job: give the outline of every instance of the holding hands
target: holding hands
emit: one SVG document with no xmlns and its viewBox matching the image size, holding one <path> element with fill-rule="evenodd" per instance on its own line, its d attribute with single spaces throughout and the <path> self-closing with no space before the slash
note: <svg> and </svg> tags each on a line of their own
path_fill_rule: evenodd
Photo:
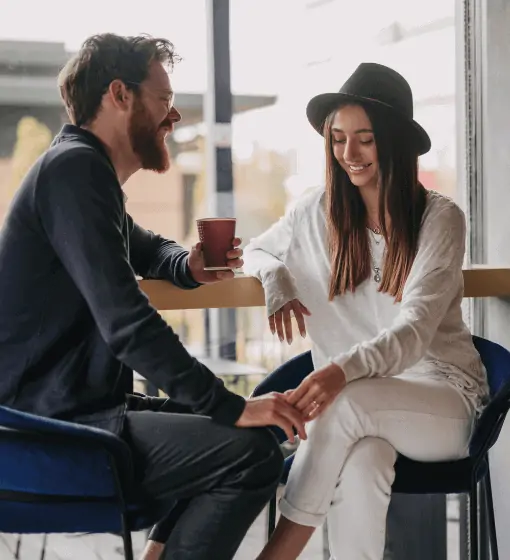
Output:
<svg viewBox="0 0 510 560">
<path fill-rule="evenodd" d="M 308 375 L 295 390 L 285 392 L 287 402 L 305 417 L 306 421 L 310 421 L 314 419 L 324 412 L 346 386 L 346 380 L 345 375 L 341 367 L 334 363 L 330 363 Z"/>
<path fill-rule="evenodd" d="M 246 406 L 241 416 L 236 423 L 236 426 L 241 427 L 277 426 L 285 432 L 289 441 L 294 443 L 294 428 L 301 439 L 307 439 L 305 428 L 305 420 L 303 414 L 288 402 L 285 396 L 280 393 L 271 393 L 257 397 L 248 398 Z"/>
<path fill-rule="evenodd" d="M 346 380 L 343 370 L 337 365 L 332 363 L 309 374 L 296 389 L 288 391 L 284 394 L 272 393 L 248 399 L 243 413 L 235 425 L 239 427 L 278 426 L 285 432 L 289 441 L 294 442 L 294 429 L 302 440 L 307 439 L 305 424 L 319 416 L 331 404 L 346 385 Z"/>
</svg>

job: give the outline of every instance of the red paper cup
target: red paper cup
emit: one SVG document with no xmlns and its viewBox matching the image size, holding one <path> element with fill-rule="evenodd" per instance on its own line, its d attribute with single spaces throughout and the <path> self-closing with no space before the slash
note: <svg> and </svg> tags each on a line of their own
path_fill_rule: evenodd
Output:
<svg viewBox="0 0 510 560">
<path fill-rule="evenodd" d="M 235 237 L 236 218 L 206 218 L 197 220 L 199 239 L 201 243 L 204 256 L 205 265 L 204 270 L 229 270 L 227 263 L 227 253 L 233 249 L 233 241 Z"/>
</svg>

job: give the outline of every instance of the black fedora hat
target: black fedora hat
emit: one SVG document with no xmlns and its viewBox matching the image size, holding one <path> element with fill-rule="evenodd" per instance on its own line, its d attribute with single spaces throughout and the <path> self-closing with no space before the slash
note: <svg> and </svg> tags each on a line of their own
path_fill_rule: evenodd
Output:
<svg viewBox="0 0 510 560">
<path fill-rule="evenodd" d="M 336 107 L 346 102 L 358 102 L 362 104 L 368 104 L 386 110 L 393 116 L 409 126 L 409 133 L 414 137 L 420 155 L 424 154 L 430 150 L 431 144 L 428 134 L 413 118 L 413 98 L 411 89 L 407 81 L 397 72 L 383 65 L 372 63 L 362 63 L 358 67 L 337 93 L 327 93 L 318 95 L 312 98 L 308 104 L 306 111 L 308 119 L 314 129 L 322 135 L 325 121 L 327 117 Z"/>
</svg>

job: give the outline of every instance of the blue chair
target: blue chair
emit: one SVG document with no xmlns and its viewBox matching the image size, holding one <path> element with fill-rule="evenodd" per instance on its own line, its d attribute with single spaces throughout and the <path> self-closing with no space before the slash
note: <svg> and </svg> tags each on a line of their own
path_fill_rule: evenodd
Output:
<svg viewBox="0 0 510 560">
<path fill-rule="evenodd" d="M 499 560 L 488 458 L 488 452 L 497 440 L 510 405 L 510 352 L 501 346 L 482 338 L 474 336 L 473 341 L 487 370 L 491 399 L 481 416 L 471 439 L 469 457 L 456 461 L 421 463 L 399 455 L 395 466 L 396 474 L 392 489 L 394 493 L 415 494 L 452 494 L 467 493 L 469 497 L 469 560 L 478 560 L 480 555 L 478 507 L 478 482 L 480 482 L 487 505 L 487 518 L 492 560 Z M 306 352 L 288 361 L 266 378 L 254 391 L 254 396 L 274 391 L 280 392 L 297 387 L 304 378 L 314 370 L 310 352 Z M 276 514 L 276 495 L 269 504 L 268 537 L 274 532 Z M 285 462 L 282 484 L 286 483 L 294 457 L 292 454 Z M 281 442 L 286 440 L 285 433 L 278 428 L 273 429 Z"/>
<path fill-rule="evenodd" d="M 34 533 L 111 533 L 122 535 L 126 560 L 133 560 L 131 531 L 147 528 L 163 517 L 166 512 L 159 511 L 152 504 L 137 502 L 133 490 L 133 468 L 130 450 L 124 441 L 110 432 L 63 421 L 48 419 L 0 406 L 0 532 L 17 534 Z M 45 552 L 45 541 L 40 555 L 43 560 Z M 19 557 L 19 537 L 15 558 Z"/>
</svg>

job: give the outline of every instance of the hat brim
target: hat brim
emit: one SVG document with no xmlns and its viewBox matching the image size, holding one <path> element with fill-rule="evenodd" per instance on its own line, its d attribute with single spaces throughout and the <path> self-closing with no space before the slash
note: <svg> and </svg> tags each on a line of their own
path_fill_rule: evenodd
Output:
<svg viewBox="0 0 510 560">
<path fill-rule="evenodd" d="M 431 147 L 431 143 L 430 138 L 426 131 L 415 121 L 409 118 L 397 111 L 391 106 L 381 101 L 365 97 L 342 93 L 325 93 L 313 97 L 308 104 L 306 110 L 307 117 L 311 125 L 319 134 L 323 135 L 323 128 L 327 117 L 335 108 L 347 102 L 357 102 L 363 104 L 368 104 L 382 108 L 388 111 L 394 116 L 409 126 L 409 131 L 415 138 L 420 155 L 427 153 Z"/>
</svg>

